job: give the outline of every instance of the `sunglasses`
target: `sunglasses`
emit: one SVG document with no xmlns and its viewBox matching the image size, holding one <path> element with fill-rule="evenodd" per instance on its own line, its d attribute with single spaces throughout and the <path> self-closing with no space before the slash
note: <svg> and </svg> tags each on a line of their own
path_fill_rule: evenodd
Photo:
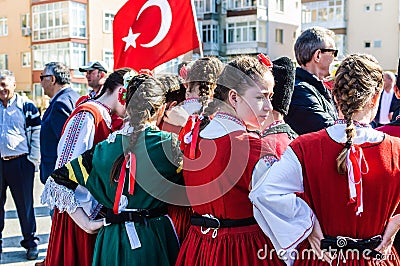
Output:
<svg viewBox="0 0 400 266">
<path fill-rule="evenodd" d="M 52 75 L 40 75 L 40 79 L 42 82 L 44 78 L 47 77 L 54 76 Z"/>
<path fill-rule="evenodd" d="M 335 49 L 325 48 L 327 49 L 323 48 L 322 49 L 318 49 L 323 53 L 328 52 L 332 52 L 335 58 L 336 56 L 337 58 L 338 52 L 338 51 L 339 50 Z"/>
</svg>

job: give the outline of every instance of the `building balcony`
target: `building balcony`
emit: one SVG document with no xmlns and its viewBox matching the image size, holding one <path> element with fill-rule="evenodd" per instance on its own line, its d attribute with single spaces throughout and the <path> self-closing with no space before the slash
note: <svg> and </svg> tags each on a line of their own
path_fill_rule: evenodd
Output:
<svg viewBox="0 0 400 266">
<path fill-rule="evenodd" d="M 248 42 L 232 43 L 228 43 L 222 46 L 222 50 L 224 50 L 226 55 L 250 54 L 267 53 L 267 43 L 265 42 L 260 42 L 254 41 L 256 42 Z"/>
</svg>

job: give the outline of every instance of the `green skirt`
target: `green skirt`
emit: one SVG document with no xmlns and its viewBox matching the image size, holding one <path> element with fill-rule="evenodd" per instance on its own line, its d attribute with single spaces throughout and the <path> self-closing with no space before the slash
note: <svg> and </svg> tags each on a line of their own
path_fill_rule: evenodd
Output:
<svg viewBox="0 0 400 266">
<path fill-rule="evenodd" d="M 179 250 L 179 244 L 173 227 L 170 220 L 167 216 L 163 216 L 155 218 L 149 219 L 147 224 L 135 223 L 135 227 L 141 243 L 141 247 L 136 249 L 131 249 L 130 244 L 124 223 L 120 224 L 114 224 L 101 228 L 98 234 L 95 246 L 93 261 L 92 266 L 103 265 L 118 265 L 122 266 L 126 265 L 135 266 L 144 265 L 148 266 L 155 265 L 160 265 L 171 266 L 175 264 Z"/>
</svg>

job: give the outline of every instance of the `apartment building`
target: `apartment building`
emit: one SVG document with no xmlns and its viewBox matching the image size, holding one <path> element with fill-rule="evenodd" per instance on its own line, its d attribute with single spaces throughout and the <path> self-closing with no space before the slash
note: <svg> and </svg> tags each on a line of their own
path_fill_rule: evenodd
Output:
<svg viewBox="0 0 400 266">
<path fill-rule="evenodd" d="M 294 58 L 293 49 L 293 45 L 296 38 L 300 31 L 301 11 L 301 4 L 300 0 L 194 0 L 198 20 L 198 24 L 200 35 L 203 45 L 203 50 L 205 55 L 218 55 L 229 59 L 235 55 L 244 54 L 253 54 L 264 53 L 269 55 L 273 59 L 277 57 L 285 55 Z"/>
<path fill-rule="evenodd" d="M 351 53 L 365 53 L 374 55 L 378 60 L 384 69 L 397 72 L 397 65 L 400 52 L 400 31 L 399 26 L 400 19 L 399 0 L 349 0 L 302 0 L 302 30 L 314 26 L 320 26 L 328 28 L 332 30 L 336 33 L 336 45 L 339 50 L 339 59 L 344 56 Z"/>
<path fill-rule="evenodd" d="M 103 60 L 113 69 L 112 23 L 116 13 L 127 0 L 22 0 L 0 0 L 2 8 L 0 12 L 0 68 L 6 68 L 11 70 L 15 73 L 18 85 L 18 91 L 22 91 L 35 100 L 39 106 L 46 106 L 48 98 L 44 97 L 40 81 L 40 74 L 46 62 L 59 61 L 66 63 L 72 69 L 72 87 L 82 93 L 87 93 L 87 84 L 83 74 L 78 71 L 79 66 L 83 65 L 92 60 Z M 293 43 L 300 32 L 301 10 L 301 0 L 193 0 L 197 13 L 199 33 L 203 44 L 204 55 L 218 55 L 227 60 L 239 54 L 251 54 L 266 53 L 273 59 L 284 55 L 294 58 L 293 49 Z M 197 58 L 190 53 L 185 59 Z M 178 60 L 173 61 L 175 68 Z"/>
</svg>

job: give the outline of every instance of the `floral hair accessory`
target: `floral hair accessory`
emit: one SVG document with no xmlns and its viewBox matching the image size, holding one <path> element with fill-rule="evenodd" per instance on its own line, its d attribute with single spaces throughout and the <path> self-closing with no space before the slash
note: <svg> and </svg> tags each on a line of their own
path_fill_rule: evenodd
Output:
<svg viewBox="0 0 400 266">
<path fill-rule="evenodd" d="M 123 77 L 123 86 L 126 90 L 128 87 L 129 83 L 132 79 L 134 77 L 139 74 L 135 71 L 133 70 L 129 70 L 131 71 L 125 73 Z"/>
<path fill-rule="evenodd" d="M 140 69 L 139 72 L 139 74 L 144 74 L 148 75 L 152 77 L 154 77 L 154 75 L 153 71 L 152 71 L 148 69 Z"/>
<path fill-rule="evenodd" d="M 126 104 L 127 90 L 126 88 L 122 87 L 119 89 L 118 96 L 118 101 L 123 105 L 125 105 Z"/>
<path fill-rule="evenodd" d="M 123 87 L 120 88 L 118 94 L 118 101 L 123 105 L 125 105 L 126 101 L 127 94 L 127 90 L 129 83 L 132 79 L 132 78 L 138 74 L 136 71 L 132 70 L 129 70 L 131 71 L 125 73 L 123 77 Z"/>
<path fill-rule="evenodd" d="M 273 64 L 269 57 L 268 56 L 261 53 L 257 55 L 259 62 L 266 66 L 267 67 L 271 70 L 272 70 Z"/>
</svg>

